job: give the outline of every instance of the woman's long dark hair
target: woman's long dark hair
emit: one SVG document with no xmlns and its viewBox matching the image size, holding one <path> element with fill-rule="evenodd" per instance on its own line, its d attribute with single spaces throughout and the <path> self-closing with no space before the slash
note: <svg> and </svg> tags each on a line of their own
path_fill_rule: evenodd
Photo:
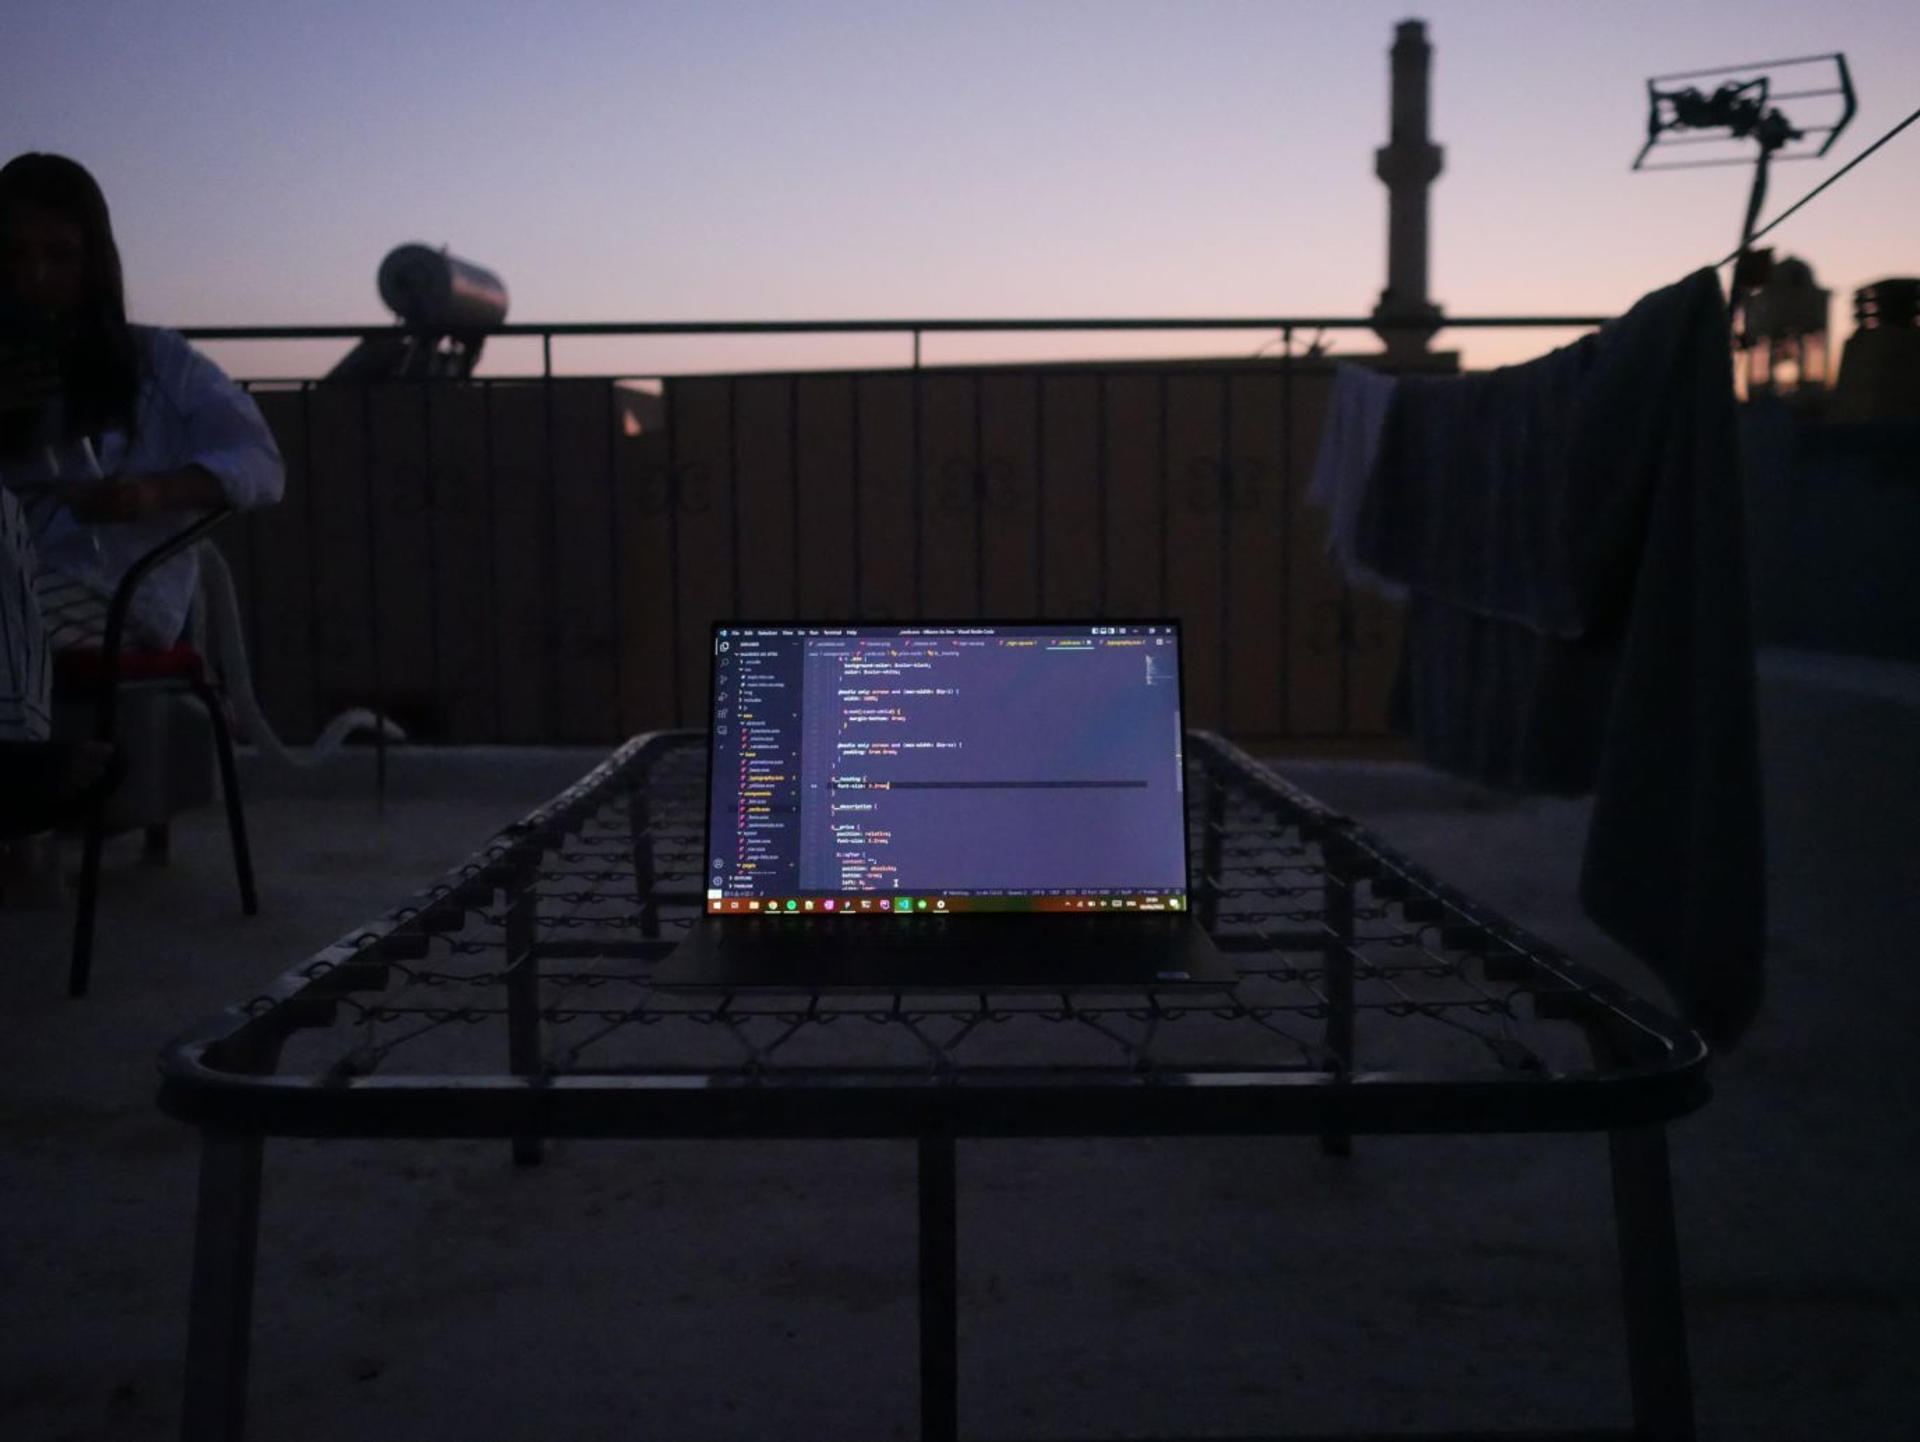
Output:
<svg viewBox="0 0 1920 1442">
<path fill-rule="evenodd" d="M 141 379 L 140 352 L 126 319 L 122 268 L 105 196 L 91 174 L 80 164 L 63 156 L 29 151 L 0 167 L 0 216 L 17 207 L 33 207 L 81 229 L 83 245 L 83 287 L 63 353 L 62 375 L 66 405 L 64 430 L 68 436 L 92 435 L 114 426 L 132 430 Z"/>
</svg>

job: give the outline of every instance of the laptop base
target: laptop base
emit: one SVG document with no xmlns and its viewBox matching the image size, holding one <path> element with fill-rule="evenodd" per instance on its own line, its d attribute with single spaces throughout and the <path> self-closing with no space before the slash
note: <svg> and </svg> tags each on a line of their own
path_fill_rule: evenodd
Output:
<svg viewBox="0 0 1920 1442">
<path fill-rule="evenodd" d="M 1076 927 L 1073 919 L 1022 918 L 1025 926 L 1010 927 L 994 918 L 946 918 L 935 937 L 889 937 L 886 921 L 856 923 L 861 936 L 784 934 L 743 921 L 704 918 L 651 978 L 653 986 L 668 990 L 891 993 L 1054 992 L 1228 992 L 1238 983 L 1238 971 L 1192 918 L 1168 918 L 1169 926 L 1098 931 Z"/>
</svg>

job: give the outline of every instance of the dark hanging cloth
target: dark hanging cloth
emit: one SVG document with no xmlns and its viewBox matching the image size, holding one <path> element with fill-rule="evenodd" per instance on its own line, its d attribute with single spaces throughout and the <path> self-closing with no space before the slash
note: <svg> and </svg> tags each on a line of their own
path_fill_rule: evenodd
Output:
<svg viewBox="0 0 1920 1442">
<path fill-rule="evenodd" d="M 1762 1000 L 1765 905 L 1763 818 L 1740 468 L 1725 306 L 1714 271 L 1704 270 L 1649 296 L 1594 334 L 1530 363 L 1465 377 L 1401 379 L 1384 423 L 1377 460 L 1355 524 L 1357 562 L 1410 591 L 1394 718 L 1430 765 L 1495 788 L 1595 797 L 1582 866 L 1581 902 L 1594 921 L 1663 976 L 1690 1022 L 1719 1046 L 1738 1040 Z"/>
</svg>

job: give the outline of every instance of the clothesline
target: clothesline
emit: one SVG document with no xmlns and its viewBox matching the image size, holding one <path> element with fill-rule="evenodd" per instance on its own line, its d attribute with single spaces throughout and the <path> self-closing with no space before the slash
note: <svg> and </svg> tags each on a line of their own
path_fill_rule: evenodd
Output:
<svg viewBox="0 0 1920 1442">
<path fill-rule="evenodd" d="M 1750 240 L 1758 240 L 1786 220 L 1910 125 L 1920 118 L 1920 109 L 1917 109 L 1802 198 L 1755 233 Z M 1748 247 L 1743 245 L 1717 263 L 1716 267 L 1726 265 L 1738 259 Z"/>
</svg>

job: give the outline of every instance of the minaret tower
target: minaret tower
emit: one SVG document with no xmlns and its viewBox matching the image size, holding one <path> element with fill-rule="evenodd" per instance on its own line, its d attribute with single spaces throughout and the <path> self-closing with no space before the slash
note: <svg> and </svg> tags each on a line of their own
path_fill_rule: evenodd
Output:
<svg viewBox="0 0 1920 1442">
<path fill-rule="evenodd" d="M 1376 151 L 1376 175 L 1389 188 L 1388 283 L 1372 316 L 1390 359 L 1416 360 L 1427 355 L 1427 342 L 1440 325 L 1443 312 L 1428 298 L 1428 189 L 1442 170 L 1442 149 L 1429 139 L 1429 111 L 1431 50 L 1422 20 L 1400 22 L 1391 52 L 1392 91 L 1390 144 Z M 1412 328 L 1385 328 L 1383 322 L 1415 322 Z"/>
</svg>

